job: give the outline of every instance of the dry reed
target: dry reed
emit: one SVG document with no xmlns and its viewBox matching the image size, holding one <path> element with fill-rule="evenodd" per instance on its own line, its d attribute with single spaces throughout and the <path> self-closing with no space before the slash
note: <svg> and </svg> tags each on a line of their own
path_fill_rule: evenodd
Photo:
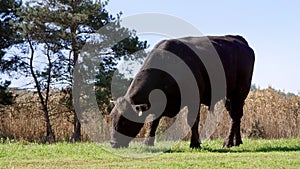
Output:
<svg viewBox="0 0 300 169">
<path fill-rule="evenodd" d="M 267 139 L 280 138 L 300 138 L 300 97 L 295 95 L 289 96 L 283 94 L 270 88 L 262 90 L 255 90 L 250 92 L 246 101 L 244 108 L 244 114 L 241 125 L 242 137 L 247 138 L 263 138 Z M 16 103 L 9 106 L 1 107 L 0 112 L 0 137 L 21 140 L 43 142 L 45 138 L 45 124 L 42 110 L 41 112 L 37 94 L 30 92 L 17 91 L 18 96 L 16 99 Z M 64 96 L 64 93 L 57 91 L 52 91 L 50 106 L 51 120 L 57 140 L 62 141 L 67 141 L 72 134 L 73 130 L 72 119 L 72 115 L 61 101 Z M 225 138 L 229 129 L 230 119 L 228 113 L 224 111 L 221 121 L 217 125 L 216 129 L 210 137 L 210 139 Z M 157 132 L 161 132 L 167 129 L 175 120 L 166 118 L 161 122 Z M 208 114 L 206 107 L 202 105 L 199 130 L 202 130 L 206 118 Z M 107 125 L 106 127 L 101 129 L 105 134 L 101 139 L 104 140 L 109 138 L 109 133 Z M 145 128 L 140 132 L 139 136 L 143 136 L 147 131 L 147 124 Z M 83 134 L 84 140 L 88 140 L 88 136 Z M 187 128 L 186 126 L 178 127 L 178 131 L 183 128 Z M 94 127 L 95 129 L 99 129 L 99 127 Z M 83 131 L 83 133 L 88 133 L 88 132 Z M 188 139 L 189 135 L 185 138 Z"/>
</svg>

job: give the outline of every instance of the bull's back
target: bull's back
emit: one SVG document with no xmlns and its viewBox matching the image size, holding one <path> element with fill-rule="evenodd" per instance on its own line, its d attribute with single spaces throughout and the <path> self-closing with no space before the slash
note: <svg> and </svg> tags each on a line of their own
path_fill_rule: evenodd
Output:
<svg viewBox="0 0 300 169">
<path fill-rule="evenodd" d="M 248 43 L 243 37 L 239 36 L 228 35 L 226 36 L 219 36 L 197 37 L 188 37 L 177 39 L 164 40 L 158 43 L 155 47 L 159 49 L 166 50 L 173 53 L 177 56 L 181 58 L 190 68 L 194 75 L 198 83 L 202 103 L 210 106 L 211 100 L 211 86 L 209 76 L 206 68 L 195 50 L 201 50 L 200 53 L 210 52 L 212 46 L 219 56 L 223 66 L 225 74 L 227 91 L 226 92 L 227 97 L 229 97 L 234 93 L 240 93 L 241 97 L 247 98 L 246 97 L 250 89 L 253 69 L 254 61 L 254 54 L 253 50 L 249 47 Z M 193 49 L 189 48 L 193 45 Z M 208 40 L 210 44 L 207 45 Z"/>
</svg>

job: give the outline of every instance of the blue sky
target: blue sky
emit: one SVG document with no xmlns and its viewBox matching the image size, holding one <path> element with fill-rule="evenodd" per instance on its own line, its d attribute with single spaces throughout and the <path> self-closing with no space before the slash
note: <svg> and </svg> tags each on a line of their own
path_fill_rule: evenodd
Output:
<svg viewBox="0 0 300 169">
<path fill-rule="evenodd" d="M 261 1 L 261 0 L 244 1 L 234 0 L 185 1 L 179 0 L 154 0 L 148 1 L 126 0 L 111 0 L 106 8 L 111 14 L 115 14 L 121 11 L 123 12 L 122 18 L 128 16 L 135 14 L 148 13 L 159 13 L 172 15 L 180 18 L 193 25 L 205 35 L 214 35 L 237 34 L 244 36 L 256 53 L 256 59 L 253 82 L 262 88 L 270 86 L 287 92 L 300 93 L 300 81 L 298 73 L 300 72 L 300 9 L 300 1 L 268 0 Z M 156 43 L 155 38 L 160 39 L 163 37 L 151 37 L 149 43 Z"/>
</svg>

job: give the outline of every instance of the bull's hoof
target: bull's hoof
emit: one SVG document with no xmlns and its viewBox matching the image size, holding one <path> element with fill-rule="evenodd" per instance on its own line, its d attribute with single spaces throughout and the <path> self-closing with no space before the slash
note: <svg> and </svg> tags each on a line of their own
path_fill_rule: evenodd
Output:
<svg viewBox="0 0 300 169">
<path fill-rule="evenodd" d="M 192 143 L 190 144 L 190 148 L 195 149 L 201 148 L 199 141 L 198 143 Z"/>
<path fill-rule="evenodd" d="M 233 141 L 225 140 L 222 147 L 225 148 L 230 148 L 234 146 Z"/>
<path fill-rule="evenodd" d="M 243 144 L 242 140 L 237 140 L 234 142 L 234 146 L 241 146 L 239 145 Z"/>
<path fill-rule="evenodd" d="M 155 138 L 153 137 L 154 138 L 150 137 L 152 138 L 146 138 L 143 143 L 145 144 L 143 145 L 150 146 L 154 146 L 154 144 Z"/>
</svg>

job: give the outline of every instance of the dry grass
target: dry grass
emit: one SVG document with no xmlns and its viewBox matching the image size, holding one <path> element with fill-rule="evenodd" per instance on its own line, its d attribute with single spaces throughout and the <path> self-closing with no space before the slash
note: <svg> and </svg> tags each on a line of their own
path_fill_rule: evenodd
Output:
<svg viewBox="0 0 300 169">
<path fill-rule="evenodd" d="M 269 88 L 265 90 L 257 90 L 250 93 L 246 101 L 245 107 L 244 109 L 245 111 L 242 124 L 243 133 L 246 136 L 260 136 L 264 138 L 270 139 L 277 138 L 300 138 L 300 124 L 299 126 L 300 118 L 300 96 L 287 96 L 283 95 L 279 92 L 275 92 L 273 89 Z"/>
<path fill-rule="evenodd" d="M 1 108 L 0 117 L 0 136 L 5 137 L 21 140 L 34 141 L 43 142 L 45 138 L 45 122 L 37 94 L 32 92 L 16 91 L 18 92 L 14 92 L 18 95 L 16 98 L 15 104 Z M 71 114 L 68 110 L 66 106 L 61 103 L 60 99 L 64 97 L 64 94 L 60 92 L 51 92 L 50 110 L 50 117 L 57 140 L 66 140 L 71 136 L 72 132 L 72 124 L 69 120 L 73 119 Z"/>
<path fill-rule="evenodd" d="M 272 139 L 275 138 L 300 138 L 300 96 L 286 96 L 281 93 L 269 88 L 268 89 L 251 91 L 246 101 L 244 109 L 244 114 L 241 128 L 243 137 Z M 45 124 L 42 111 L 40 109 L 37 94 L 22 92 L 18 92 L 18 96 L 15 104 L 11 106 L 1 107 L 0 116 L 0 137 L 6 137 L 15 139 L 42 142 L 45 136 Z M 67 141 L 72 134 L 73 128 L 71 121 L 72 115 L 60 100 L 64 97 L 64 93 L 58 92 L 51 92 L 52 98 L 50 105 L 50 110 L 53 128 L 57 139 L 61 141 Z M 228 133 L 230 121 L 228 113 L 225 111 L 215 131 L 210 138 L 212 139 L 221 138 L 225 138 Z M 203 106 L 201 110 L 201 123 L 199 129 L 203 129 L 204 121 L 208 114 L 207 109 Z M 161 124 L 158 133 L 162 131 L 175 119 L 165 119 Z M 140 132 L 140 136 L 147 132 L 146 128 Z M 109 132 L 105 131 L 105 139 L 107 139 Z M 87 138 L 86 133 L 83 138 Z M 178 128 L 187 128 L 183 126 Z"/>
</svg>

